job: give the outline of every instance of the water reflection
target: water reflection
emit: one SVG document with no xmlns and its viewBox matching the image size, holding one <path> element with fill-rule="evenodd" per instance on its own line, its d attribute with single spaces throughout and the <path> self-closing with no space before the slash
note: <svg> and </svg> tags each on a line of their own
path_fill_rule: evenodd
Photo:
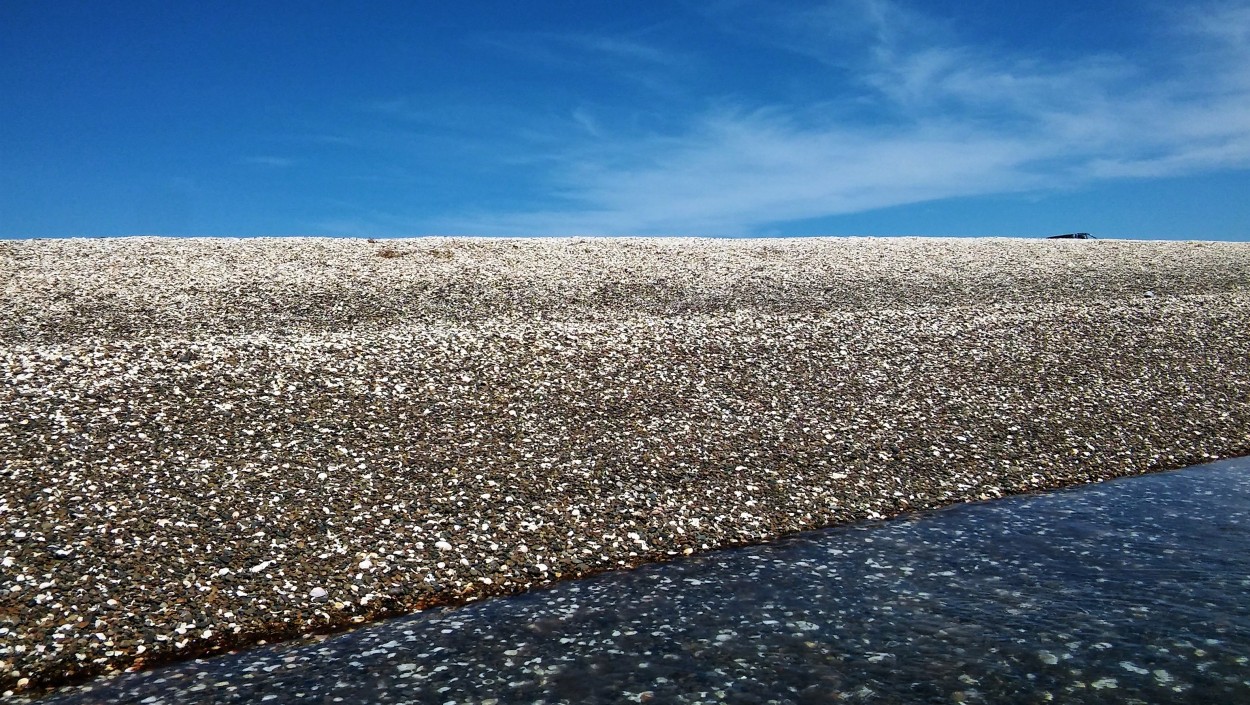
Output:
<svg viewBox="0 0 1250 705">
<path fill-rule="evenodd" d="M 51 702 L 269 702 L 484 703 L 539 702 L 938 703 L 1069 702 L 1143 703 L 1250 702 L 1250 458 L 1132 479 L 1064 492 L 954 508 L 897 521 L 811 533 L 766 546 L 717 553 L 453 610 L 436 610 L 308 644 L 292 644 L 181 665 L 60 693 Z"/>
</svg>

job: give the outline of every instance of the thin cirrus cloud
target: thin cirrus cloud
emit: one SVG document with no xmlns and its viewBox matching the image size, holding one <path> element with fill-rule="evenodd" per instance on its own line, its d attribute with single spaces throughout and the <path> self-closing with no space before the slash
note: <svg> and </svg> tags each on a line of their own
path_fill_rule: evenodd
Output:
<svg viewBox="0 0 1250 705">
<path fill-rule="evenodd" d="M 1123 55 L 1099 54 L 1056 61 L 1042 57 L 1001 55 L 972 44 L 934 40 L 925 17 L 885 0 L 837 3 L 857 10 L 858 26 L 847 30 L 846 15 L 822 37 L 818 14 L 804 17 L 801 32 L 786 32 L 783 21 L 769 29 L 774 46 L 855 76 L 854 100 L 870 106 L 873 119 L 854 118 L 799 102 L 756 105 L 731 100 L 693 114 L 679 130 L 662 136 L 620 131 L 581 112 L 574 118 L 593 139 L 575 140 L 546 176 L 558 200 L 545 209 L 463 213 L 434 221 L 435 230 L 491 235 L 560 234 L 756 234 L 780 223 L 947 198 L 1052 189 L 1101 179 L 1170 176 L 1250 166 L 1250 4 L 1206 5 L 1175 17 L 1173 42 L 1188 49 L 1171 61 L 1164 46 L 1150 66 Z M 628 52 L 654 68 L 660 54 L 630 43 Z"/>
<path fill-rule="evenodd" d="M 575 33 L 532 32 L 523 34 L 515 33 L 497 32 L 477 37 L 477 43 L 529 60 L 560 66 L 570 66 L 570 55 L 620 62 L 636 66 L 653 65 L 675 67 L 682 59 L 673 53 L 639 41 L 621 37 L 598 36 L 593 34 Z"/>
<path fill-rule="evenodd" d="M 290 158 L 267 155 L 245 156 L 238 161 L 247 166 L 266 168 L 286 168 L 296 165 L 296 160 Z"/>
</svg>

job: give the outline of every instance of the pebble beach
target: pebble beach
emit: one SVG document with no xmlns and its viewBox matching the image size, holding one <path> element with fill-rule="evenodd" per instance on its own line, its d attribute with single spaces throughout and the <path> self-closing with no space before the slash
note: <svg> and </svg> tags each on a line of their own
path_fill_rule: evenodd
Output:
<svg viewBox="0 0 1250 705">
<path fill-rule="evenodd" d="M 409 240 L 122 238 L 0 241 L 0 693 L 12 697 L 111 673 L 344 628 L 384 617 L 522 591 L 576 577 L 771 539 L 803 530 L 1173 468 L 1250 453 L 1250 243 L 871 238 L 771 240 L 422 238 Z"/>
</svg>

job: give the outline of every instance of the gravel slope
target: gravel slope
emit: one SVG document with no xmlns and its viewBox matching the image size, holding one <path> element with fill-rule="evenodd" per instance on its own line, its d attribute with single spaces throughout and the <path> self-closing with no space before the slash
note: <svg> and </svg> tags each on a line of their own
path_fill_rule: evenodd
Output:
<svg viewBox="0 0 1250 705">
<path fill-rule="evenodd" d="M 0 693 L 69 682 L 97 673 L 352 624 L 433 604 L 521 590 L 552 581 L 836 523 L 1250 454 L 1250 244 L 981 240 L 499 240 L 159 239 L 0 241 Z"/>
</svg>

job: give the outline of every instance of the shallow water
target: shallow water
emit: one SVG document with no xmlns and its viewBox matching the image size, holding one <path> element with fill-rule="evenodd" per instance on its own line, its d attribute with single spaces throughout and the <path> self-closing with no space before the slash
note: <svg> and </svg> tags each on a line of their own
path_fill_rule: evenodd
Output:
<svg viewBox="0 0 1250 705">
<path fill-rule="evenodd" d="M 1056 702 L 1157 703 L 1250 702 L 1250 457 L 1175 472 L 1126 479 L 1050 494 L 960 506 L 889 522 L 812 532 L 764 546 L 718 552 L 455 609 L 433 610 L 310 643 L 281 645 L 183 664 L 62 691 L 44 702 L 86 702 L 451 703 L 779 702 L 951 703 Z"/>
</svg>

